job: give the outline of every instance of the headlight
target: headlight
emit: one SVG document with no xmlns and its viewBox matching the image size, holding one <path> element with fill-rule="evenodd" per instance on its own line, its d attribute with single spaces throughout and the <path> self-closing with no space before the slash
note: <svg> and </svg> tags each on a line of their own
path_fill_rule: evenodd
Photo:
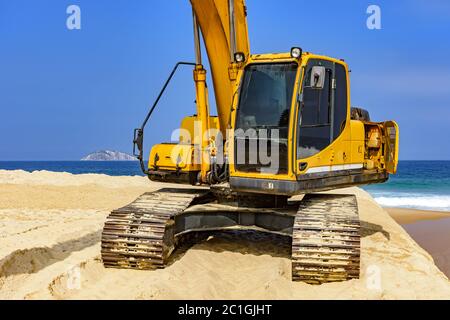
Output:
<svg viewBox="0 0 450 320">
<path fill-rule="evenodd" d="M 296 59 L 300 58 L 302 54 L 302 49 L 298 47 L 294 47 L 292 48 L 291 49 L 291 57 L 295 58 Z"/>
<path fill-rule="evenodd" d="M 240 63 L 244 62 L 245 60 L 245 54 L 241 52 L 236 52 L 234 55 L 235 62 Z"/>
</svg>

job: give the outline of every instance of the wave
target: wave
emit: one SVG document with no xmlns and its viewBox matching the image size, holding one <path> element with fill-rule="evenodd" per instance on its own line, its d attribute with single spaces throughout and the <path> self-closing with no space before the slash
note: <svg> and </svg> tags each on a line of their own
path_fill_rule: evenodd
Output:
<svg viewBox="0 0 450 320">
<path fill-rule="evenodd" d="M 387 207 L 411 208 L 427 210 L 450 211 L 450 195 L 419 195 L 387 196 L 378 196 L 374 195 L 375 201 L 382 206 Z"/>
</svg>

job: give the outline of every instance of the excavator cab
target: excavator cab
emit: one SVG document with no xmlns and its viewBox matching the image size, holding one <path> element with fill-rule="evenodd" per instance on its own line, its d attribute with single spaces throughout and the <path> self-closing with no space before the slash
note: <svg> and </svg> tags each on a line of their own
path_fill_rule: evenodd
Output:
<svg viewBox="0 0 450 320">
<path fill-rule="evenodd" d="M 230 184 L 232 189 L 240 192 L 263 193 L 288 196 L 308 193 L 361 184 L 377 183 L 387 181 L 389 173 L 395 173 L 398 159 L 398 128 L 395 122 L 375 123 L 366 118 L 362 120 L 353 118 L 349 95 L 350 89 L 348 66 L 344 61 L 308 53 L 303 53 L 294 58 L 294 51 L 303 52 L 298 48 L 293 48 L 290 54 L 274 54 L 250 56 L 243 69 L 238 90 L 239 96 L 233 112 L 234 119 L 233 162 L 230 166 Z"/>
</svg>

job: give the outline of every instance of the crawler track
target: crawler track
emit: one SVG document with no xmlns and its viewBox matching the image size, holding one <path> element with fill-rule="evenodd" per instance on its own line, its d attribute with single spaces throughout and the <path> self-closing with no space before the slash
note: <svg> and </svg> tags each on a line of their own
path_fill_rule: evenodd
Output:
<svg viewBox="0 0 450 320">
<path fill-rule="evenodd" d="M 356 197 L 352 195 L 342 195 L 315 194 L 306 196 L 301 202 L 295 220 L 293 231 L 292 254 L 292 277 L 294 281 L 302 281 L 311 284 L 319 284 L 330 282 L 351 280 L 359 277 L 360 261 L 360 224 Z"/>
<path fill-rule="evenodd" d="M 270 232 L 281 233 L 292 237 L 292 280 L 316 284 L 354 279 L 359 277 L 360 261 L 360 225 L 356 197 L 352 195 L 315 194 L 307 195 L 298 205 L 298 210 L 290 213 L 286 208 L 272 209 L 272 213 L 247 209 L 240 210 L 234 206 L 228 207 L 217 205 L 217 209 L 211 211 L 212 206 L 200 206 L 199 212 L 184 211 L 192 205 L 215 202 L 209 190 L 187 189 L 162 189 L 155 192 L 145 193 L 129 205 L 114 211 L 108 217 L 102 234 L 101 253 L 104 267 L 139 269 L 149 269 L 164 268 L 170 255 L 182 237 L 195 236 L 197 231 L 224 230 L 232 226 L 246 229 L 257 226 L 262 227 Z"/>
<path fill-rule="evenodd" d="M 174 217 L 190 206 L 200 201 L 207 196 L 209 192 L 204 190 L 174 189 L 162 189 L 157 191 L 143 194 L 133 202 L 122 208 L 111 212 L 107 219 L 102 233 L 101 250 L 102 261 L 105 267 L 140 269 L 150 269 L 163 268 L 168 258 L 175 247 L 175 241 L 173 231 Z"/>
</svg>

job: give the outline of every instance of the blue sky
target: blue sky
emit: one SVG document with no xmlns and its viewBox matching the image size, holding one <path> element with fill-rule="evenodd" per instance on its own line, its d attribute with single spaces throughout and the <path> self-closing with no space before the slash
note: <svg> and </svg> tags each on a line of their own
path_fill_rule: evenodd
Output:
<svg viewBox="0 0 450 320">
<path fill-rule="evenodd" d="M 132 130 L 140 124 L 173 65 L 180 60 L 194 60 L 191 13 L 189 0 L 158 1 L 140 0 L 127 1 L 123 0 L 0 0 L 0 160 L 76 160 L 97 149 L 110 149 L 131 152 Z M 450 146 L 448 142 L 450 119 L 450 1 L 443 0 L 351 1 L 286 1 L 247 0 L 250 40 L 253 53 L 287 51 L 294 45 L 301 46 L 304 50 L 345 59 L 351 67 L 352 105 L 367 108 L 374 120 L 397 120 L 401 129 L 401 159 L 450 159 Z M 146 133 L 147 150 L 151 144 L 170 140 L 171 131 L 177 127 L 183 116 L 195 113 L 192 73 L 189 67 L 178 73 L 150 123 Z M 366 9 L 371 4 L 380 5 L 382 14 L 382 30 L 367 30 L 366 25 Z M 82 29 L 71 31 L 66 28 L 66 8 L 72 4 L 80 5 Z"/>
</svg>

